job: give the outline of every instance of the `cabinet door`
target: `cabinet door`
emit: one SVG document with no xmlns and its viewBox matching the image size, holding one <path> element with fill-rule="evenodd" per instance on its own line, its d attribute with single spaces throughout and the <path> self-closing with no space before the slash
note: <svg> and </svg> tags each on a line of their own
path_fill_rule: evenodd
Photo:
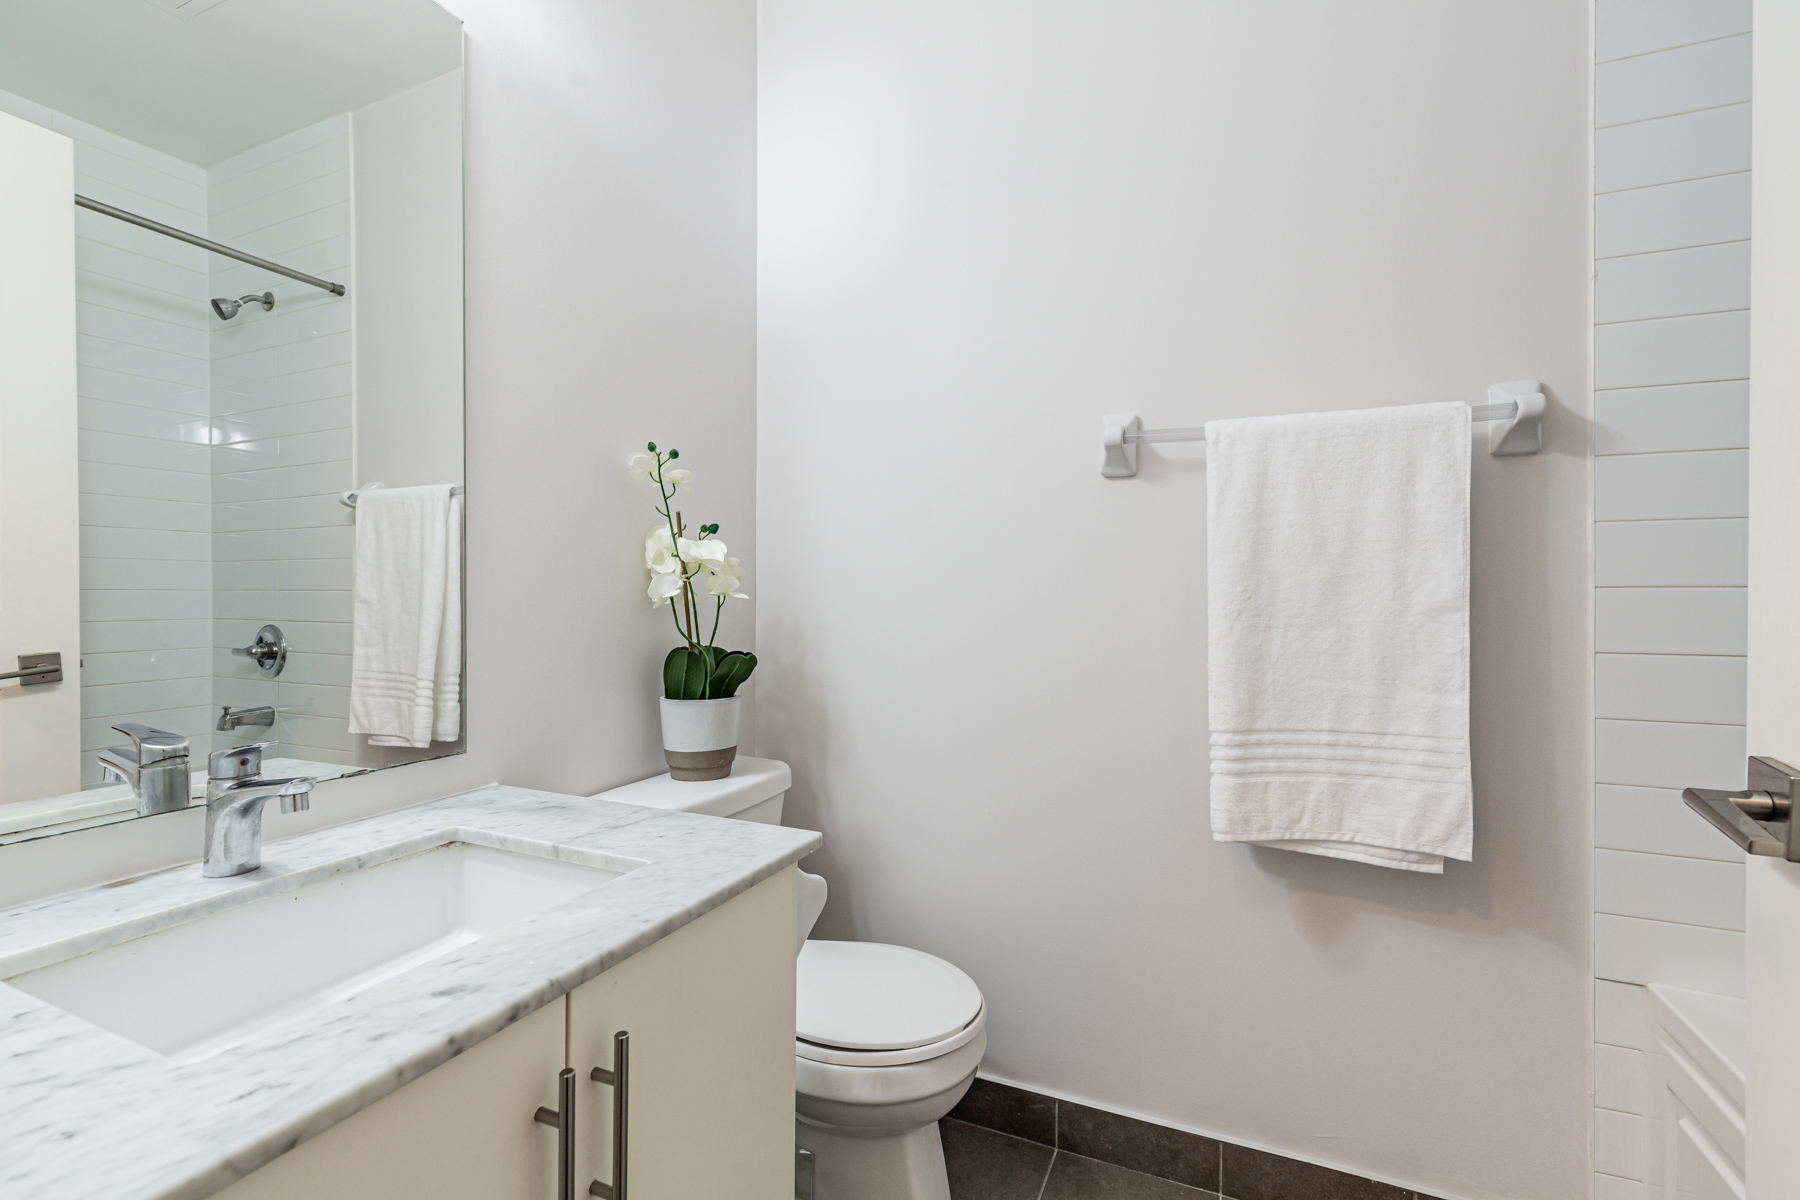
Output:
<svg viewBox="0 0 1800 1200">
<path fill-rule="evenodd" d="M 537 1011 L 263 1167 L 218 1194 L 219 1200 L 396 1200 L 415 1197 L 436 1200 L 555 1200 L 557 1130 L 534 1121 L 538 1106 L 557 1107 L 557 1076 L 564 1063 L 566 1004 L 561 999 Z"/>
<path fill-rule="evenodd" d="M 796 870 L 790 867 L 628 959 L 570 993 L 570 1064 L 578 1073 L 577 1193 L 585 1195 L 589 1180 L 611 1181 L 612 1087 L 590 1081 L 591 1067 L 612 1067 L 614 1034 L 622 1029 L 630 1034 L 628 1200 L 791 1200 L 794 1186 L 794 1086 Z"/>
</svg>

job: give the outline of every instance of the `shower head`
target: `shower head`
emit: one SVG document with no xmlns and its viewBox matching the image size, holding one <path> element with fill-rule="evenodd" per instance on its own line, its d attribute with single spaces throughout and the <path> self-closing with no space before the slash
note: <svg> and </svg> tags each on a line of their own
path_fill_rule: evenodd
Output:
<svg viewBox="0 0 1800 1200">
<path fill-rule="evenodd" d="M 274 306 L 273 292 L 266 292 L 260 295 L 254 294 L 245 295 L 236 300 L 221 298 L 213 298 L 210 302 L 213 310 L 221 320 L 228 320 L 234 317 L 244 304 L 258 304 L 266 311 L 270 311 Z"/>
</svg>

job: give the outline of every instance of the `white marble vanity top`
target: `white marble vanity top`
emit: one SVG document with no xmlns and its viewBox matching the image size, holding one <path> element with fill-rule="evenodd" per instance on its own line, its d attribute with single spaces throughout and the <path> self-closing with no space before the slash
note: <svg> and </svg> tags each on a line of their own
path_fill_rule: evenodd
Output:
<svg viewBox="0 0 1800 1200">
<path fill-rule="evenodd" d="M 196 862 L 118 883 L 0 910 L 0 980 L 259 898 L 285 894 L 317 881 L 455 840 L 627 871 L 608 883 L 336 1003 L 328 1014 L 277 1024 L 240 1045 L 194 1063 L 164 1057 L 0 983 L 0 1195 L 9 1200 L 85 1197 L 119 1200 L 207 1197 L 812 852 L 823 841 L 817 833 L 494 785 L 461 795 L 266 844 L 261 870 L 229 879 L 204 879 Z"/>
</svg>

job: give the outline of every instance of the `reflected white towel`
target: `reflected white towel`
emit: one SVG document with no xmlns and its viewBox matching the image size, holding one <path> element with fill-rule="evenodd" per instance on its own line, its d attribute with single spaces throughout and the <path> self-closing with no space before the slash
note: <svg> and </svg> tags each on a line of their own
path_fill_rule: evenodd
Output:
<svg viewBox="0 0 1800 1200">
<path fill-rule="evenodd" d="M 1469 409 L 1460 401 L 1365 410 L 1214 422 L 1207 424 L 1209 685 L 1212 825 L 1216 841 L 1243 841 L 1415 871 L 1442 872 L 1444 858 L 1471 858 L 1472 798 L 1468 734 L 1468 571 Z"/>
<path fill-rule="evenodd" d="M 455 741 L 460 735 L 461 582 L 461 499 L 446 485 L 362 490 L 357 499 L 353 592 L 353 652 L 349 732 L 366 735 L 372 745 L 426 748 L 434 741 Z"/>
</svg>

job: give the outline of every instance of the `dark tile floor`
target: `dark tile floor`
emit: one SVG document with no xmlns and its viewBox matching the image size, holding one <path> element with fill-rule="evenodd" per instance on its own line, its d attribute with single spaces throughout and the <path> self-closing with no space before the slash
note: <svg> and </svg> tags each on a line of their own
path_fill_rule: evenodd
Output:
<svg viewBox="0 0 1800 1200">
<path fill-rule="evenodd" d="M 940 1124 L 952 1200 L 1217 1200 L 1216 1194 L 965 1122 L 946 1117 Z"/>
</svg>

